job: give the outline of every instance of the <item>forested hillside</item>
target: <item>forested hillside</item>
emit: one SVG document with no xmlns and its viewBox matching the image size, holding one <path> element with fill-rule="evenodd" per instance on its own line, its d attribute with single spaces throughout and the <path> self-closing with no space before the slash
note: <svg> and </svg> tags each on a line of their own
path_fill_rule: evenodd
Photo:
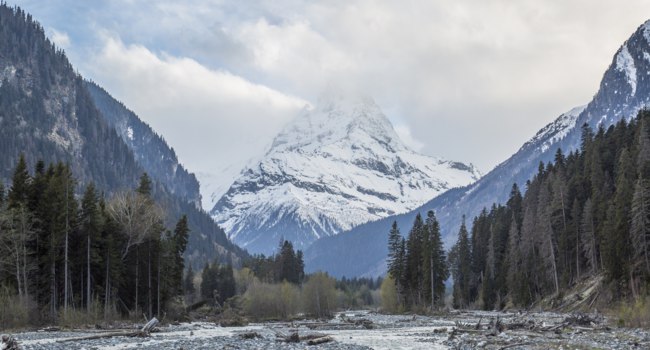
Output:
<svg viewBox="0 0 650 350">
<path fill-rule="evenodd" d="M 63 162 L 68 165 L 78 184 L 69 190 L 79 198 L 88 184 L 94 183 L 98 192 L 108 195 L 137 186 L 138 177 L 146 171 L 152 179 L 152 195 L 165 211 L 165 224 L 169 226 L 174 224 L 182 214 L 186 214 L 191 232 L 186 257 L 197 268 L 214 259 L 225 261 L 229 257 L 238 262 L 246 254 L 228 240 L 225 234 L 199 206 L 198 181 L 180 165 L 174 152 L 161 137 L 102 89 L 87 82 L 74 70 L 63 51 L 57 48 L 45 35 L 42 27 L 31 16 L 20 9 L 1 4 L 0 9 L 0 128 L 0 179 L 7 185 L 20 155 L 24 155 L 29 171 L 35 171 L 34 165 L 39 160 L 49 163 Z"/>
<path fill-rule="evenodd" d="M 525 307 L 546 296 L 557 296 L 583 279 L 600 274 L 605 276 L 610 301 L 647 295 L 650 273 L 650 111 L 641 111 L 637 118 L 627 122 L 623 120 L 605 130 L 601 128 L 594 132 L 587 125 L 582 127 L 581 150 L 564 155 L 558 148 L 554 161 L 547 164 L 540 163 L 537 174 L 527 184 L 524 196 L 514 185 L 506 205 L 494 205 L 473 219 L 470 233 L 462 224 L 457 241 L 449 254 L 450 267 L 454 280 L 454 303 L 458 308 L 474 305 L 487 309 L 502 308 L 509 299 L 515 306 Z"/>
</svg>

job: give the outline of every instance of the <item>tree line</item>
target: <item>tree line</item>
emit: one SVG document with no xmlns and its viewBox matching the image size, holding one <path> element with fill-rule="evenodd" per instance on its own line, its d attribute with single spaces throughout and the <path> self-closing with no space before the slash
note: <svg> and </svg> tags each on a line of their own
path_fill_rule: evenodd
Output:
<svg viewBox="0 0 650 350">
<path fill-rule="evenodd" d="M 553 163 L 540 163 L 537 174 L 526 183 L 526 191 L 523 196 L 515 183 L 506 205 L 493 205 L 489 210 L 485 209 L 473 221 L 470 233 L 463 221 L 457 241 L 449 253 L 449 265 L 454 280 L 453 293 L 454 307 L 502 308 L 509 302 L 518 307 L 525 307 L 546 296 L 559 296 L 567 289 L 586 278 L 603 275 L 614 299 L 637 298 L 647 294 L 650 274 L 650 122 L 650 111 L 641 111 L 636 119 L 627 122 L 623 120 L 606 130 L 601 127 L 595 133 L 586 125 L 582 126 L 581 150 L 564 155 L 561 150 L 557 150 Z"/>
<path fill-rule="evenodd" d="M 0 183 L 0 305 L 6 311 L 14 304 L 18 305 L 23 318 L 19 320 L 4 311 L 0 319 L 6 325 L 11 322 L 31 323 L 64 321 L 72 315 L 81 313 L 108 316 L 146 313 L 150 317 L 161 314 L 170 298 L 182 294 L 184 262 L 183 257 L 189 234 L 186 216 L 182 216 L 172 231 L 163 226 L 164 211 L 151 197 L 151 181 L 146 173 L 142 175 L 138 187 L 130 191 L 118 192 L 108 197 L 98 191 L 92 183 L 86 186 L 81 196 L 75 195 L 78 185 L 69 166 L 63 163 L 48 164 L 38 160 L 32 175 L 22 155 L 18 160 L 8 191 Z"/>
</svg>

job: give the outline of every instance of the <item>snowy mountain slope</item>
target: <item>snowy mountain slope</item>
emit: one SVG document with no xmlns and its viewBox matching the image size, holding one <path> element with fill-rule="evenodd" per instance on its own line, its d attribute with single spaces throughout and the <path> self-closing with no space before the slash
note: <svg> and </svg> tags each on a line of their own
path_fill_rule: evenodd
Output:
<svg viewBox="0 0 650 350">
<path fill-rule="evenodd" d="M 512 156 L 471 186 L 446 192 L 411 212 L 359 226 L 342 234 L 317 241 L 304 253 L 308 271 L 325 270 L 336 276 L 378 275 L 385 273 L 387 234 L 392 221 L 397 221 L 402 233 L 407 233 L 417 213 L 434 210 L 440 222 L 444 240 L 448 248 L 454 242 L 463 214 L 472 219 L 485 207 L 506 201 L 513 183 L 517 183 L 524 190 L 526 182 L 537 172 L 539 162 L 550 162 L 559 147 L 566 153 L 579 147 L 582 125 L 586 124 L 595 130 L 601 126 L 606 128 L 621 120 L 635 117 L 638 110 L 650 104 L 650 20 L 641 26 L 617 51 L 603 77 L 598 91 L 589 104 L 575 108 L 559 117 L 541 130 Z"/>
<path fill-rule="evenodd" d="M 305 248 L 316 239 L 333 235 L 366 222 L 409 211 L 448 189 L 469 184 L 481 176 L 473 166 L 417 154 L 402 143 L 389 121 L 371 98 L 322 97 L 314 109 L 306 110 L 277 136 L 266 155 L 258 162 L 244 170 L 240 176 L 217 203 L 211 213 L 217 222 L 226 230 L 233 241 L 252 252 L 271 253 L 281 238 L 291 239 L 298 248 Z"/>
</svg>

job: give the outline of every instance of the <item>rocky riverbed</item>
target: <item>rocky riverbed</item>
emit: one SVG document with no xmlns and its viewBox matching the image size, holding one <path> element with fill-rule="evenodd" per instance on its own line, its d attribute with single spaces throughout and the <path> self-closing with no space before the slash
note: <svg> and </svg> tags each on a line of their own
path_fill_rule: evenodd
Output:
<svg viewBox="0 0 650 350">
<path fill-rule="evenodd" d="M 161 326 L 147 338 L 114 337 L 99 339 L 62 342 L 66 339 L 101 334 L 102 330 L 56 331 L 38 331 L 9 334 L 15 338 L 23 349 L 86 349 L 107 350 L 132 349 L 326 349 L 507 349 L 650 349 L 650 332 L 637 329 L 611 327 L 605 318 L 599 315 L 573 315 L 542 312 L 538 313 L 511 313 L 470 311 L 453 313 L 439 316 L 393 315 L 383 315 L 367 311 L 350 311 L 340 313 L 333 320 L 325 321 L 268 322 L 239 327 L 221 327 L 213 323 L 199 322 Z M 309 339 L 318 339 L 326 336 L 332 337 L 330 342 L 312 346 L 307 343 Z M 298 342 L 285 342 L 291 339 Z"/>
</svg>

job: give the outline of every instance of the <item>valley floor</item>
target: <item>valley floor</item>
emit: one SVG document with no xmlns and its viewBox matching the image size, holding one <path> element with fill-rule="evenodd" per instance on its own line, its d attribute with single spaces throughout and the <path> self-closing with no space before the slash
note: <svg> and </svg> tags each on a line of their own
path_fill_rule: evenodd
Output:
<svg viewBox="0 0 650 350">
<path fill-rule="evenodd" d="M 243 327 L 220 327 L 212 323 L 198 322 L 164 326 L 147 338 L 110 338 L 59 343 L 61 339 L 95 334 L 99 331 L 51 332 L 25 332 L 12 335 L 24 349 L 88 349 L 107 350 L 130 349 L 340 349 L 565 349 L 650 349 L 650 332 L 645 330 L 611 327 L 602 316 L 589 315 L 578 317 L 574 315 L 543 312 L 537 313 L 514 313 L 465 311 L 437 317 L 398 315 L 382 315 L 367 311 L 348 311 L 327 322 L 306 321 L 290 323 L 271 322 L 254 324 Z M 298 343 L 285 343 L 278 340 L 297 332 L 301 337 L 318 334 L 331 336 L 334 341 L 310 347 L 304 340 Z M 496 319 L 503 328 L 494 327 Z"/>
</svg>

